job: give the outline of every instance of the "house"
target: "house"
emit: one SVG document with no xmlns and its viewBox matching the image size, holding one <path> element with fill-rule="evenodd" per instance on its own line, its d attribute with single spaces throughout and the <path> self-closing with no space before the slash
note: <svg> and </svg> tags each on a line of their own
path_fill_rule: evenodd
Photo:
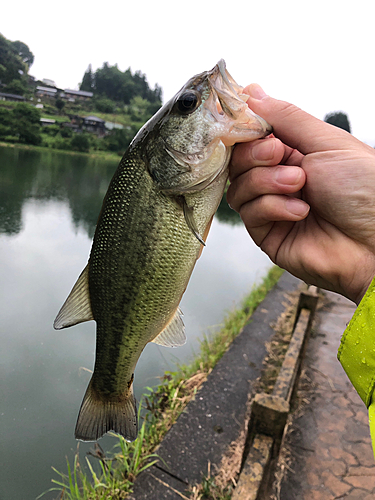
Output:
<svg viewBox="0 0 375 500">
<path fill-rule="evenodd" d="M 40 86 L 37 86 L 36 89 L 36 95 L 39 97 L 57 97 L 57 90 L 56 88 Z"/>
<path fill-rule="evenodd" d="M 49 87 L 57 88 L 56 87 L 56 83 L 53 81 L 49 79 L 44 79 L 43 78 L 42 83 L 45 85 Z"/>
<path fill-rule="evenodd" d="M 78 90 L 64 89 L 64 91 L 61 95 L 61 97 L 66 99 L 70 101 L 70 102 L 74 102 L 76 99 L 81 100 L 88 100 L 92 98 L 93 97 L 93 93 L 92 92 L 82 91 Z"/>
<path fill-rule="evenodd" d="M 70 123 L 63 123 L 62 126 L 70 128 L 75 131 L 79 133 L 85 131 L 96 134 L 100 137 L 102 137 L 106 134 L 105 121 L 98 117 L 94 116 L 81 117 L 77 115 L 69 115 Z"/>
<path fill-rule="evenodd" d="M 19 95 L 4 93 L 0 93 L 0 100 L 5 101 L 10 101 L 21 102 L 25 101 L 25 97 Z"/>
<path fill-rule="evenodd" d="M 105 120 L 99 118 L 95 116 L 89 116 L 87 117 L 83 117 L 82 128 L 87 131 L 90 132 L 95 133 L 99 136 L 104 136 L 106 132 L 105 124 Z"/>
</svg>

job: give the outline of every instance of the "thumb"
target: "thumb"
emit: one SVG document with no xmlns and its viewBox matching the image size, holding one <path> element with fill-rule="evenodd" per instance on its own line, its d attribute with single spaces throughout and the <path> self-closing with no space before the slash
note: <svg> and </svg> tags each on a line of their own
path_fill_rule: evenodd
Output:
<svg viewBox="0 0 375 500">
<path fill-rule="evenodd" d="M 293 104 L 275 99 L 267 95 L 259 85 L 252 84 L 244 89 L 244 93 L 250 95 L 247 103 L 251 110 L 263 118 L 272 125 L 274 134 L 278 138 L 285 144 L 305 154 L 321 151 L 327 151 L 332 149 L 341 148 L 346 149 L 349 134 L 345 131 L 322 121 L 305 112 Z"/>
</svg>

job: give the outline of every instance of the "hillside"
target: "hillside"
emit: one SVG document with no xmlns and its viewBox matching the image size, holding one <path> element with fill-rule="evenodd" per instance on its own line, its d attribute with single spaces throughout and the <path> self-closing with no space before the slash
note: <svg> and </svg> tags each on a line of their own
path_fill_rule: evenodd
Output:
<svg viewBox="0 0 375 500">
<path fill-rule="evenodd" d="M 26 44 L 20 41 L 12 42 L 0 35 L 0 141 L 29 144 L 60 149 L 90 152 L 99 150 L 123 153 L 138 130 L 161 106 L 162 90 L 157 84 L 153 90 L 149 87 L 146 76 L 140 71 L 132 72 L 130 68 L 123 72 L 118 69 L 117 65 L 111 66 L 105 63 L 93 73 L 90 65 L 84 74 L 80 86 L 80 90 L 61 89 L 51 80 L 40 81 L 29 75 L 29 69 L 34 60 L 34 56 Z"/>
</svg>

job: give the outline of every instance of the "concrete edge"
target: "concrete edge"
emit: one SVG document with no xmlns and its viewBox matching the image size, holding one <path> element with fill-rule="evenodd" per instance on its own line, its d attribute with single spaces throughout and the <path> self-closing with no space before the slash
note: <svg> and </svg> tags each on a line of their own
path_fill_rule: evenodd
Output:
<svg viewBox="0 0 375 500">
<path fill-rule="evenodd" d="M 190 485 L 199 484 L 210 466 L 213 471 L 219 466 L 222 457 L 232 442 L 236 440 L 244 427 L 247 401 L 252 391 L 251 385 L 261 374 L 264 359 L 267 354 L 265 345 L 275 333 L 271 326 L 285 309 L 284 301 L 286 295 L 298 289 L 302 282 L 285 272 L 254 312 L 247 324 L 218 363 L 199 392 L 164 438 L 158 449 L 158 454 L 162 460 L 156 465 L 140 474 L 135 482 L 131 500 L 181 500 Z M 215 427 L 223 430 L 220 434 L 214 432 Z"/>
<path fill-rule="evenodd" d="M 245 448 L 249 449 L 248 455 L 244 456 L 243 466 L 231 500 L 260 500 L 265 494 L 272 476 L 272 465 L 278 455 L 284 431 L 290 411 L 290 403 L 294 389 L 297 385 L 301 364 L 311 330 L 312 323 L 318 302 L 318 295 L 316 287 L 310 287 L 310 290 L 301 293 L 291 340 L 276 382 L 272 394 L 259 393 L 255 395 L 252 405 L 248 433 L 248 443 Z"/>
</svg>

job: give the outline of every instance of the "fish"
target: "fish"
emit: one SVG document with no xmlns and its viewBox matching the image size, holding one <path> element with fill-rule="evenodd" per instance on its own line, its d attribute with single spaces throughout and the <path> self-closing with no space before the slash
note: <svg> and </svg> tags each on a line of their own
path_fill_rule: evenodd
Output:
<svg viewBox="0 0 375 500">
<path fill-rule="evenodd" d="M 135 441 L 138 431 L 137 406 L 133 391 L 134 369 L 142 352 L 149 341 L 167 347 L 182 346 L 186 341 L 185 329 L 179 305 L 195 265 L 204 247 L 213 217 L 222 198 L 228 177 L 228 166 L 235 143 L 263 138 L 273 130 L 266 121 L 252 112 L 246 104 L 247 96 L 227 71 L 224 60 L 220 60 L 212 70 L 203 72 L 193 77 L 142 127 L 128 147 L 109 185 L 98 220 L 88 261 L 55 319 L 54 328 L 58 330 L 91 320 L 96 320 L 96 346 L 94 370 L 79 411 L 75 431 L 76 440 L 96 441 L 109 431 L 119 434 L 129 441 Z"/>
</svg>

